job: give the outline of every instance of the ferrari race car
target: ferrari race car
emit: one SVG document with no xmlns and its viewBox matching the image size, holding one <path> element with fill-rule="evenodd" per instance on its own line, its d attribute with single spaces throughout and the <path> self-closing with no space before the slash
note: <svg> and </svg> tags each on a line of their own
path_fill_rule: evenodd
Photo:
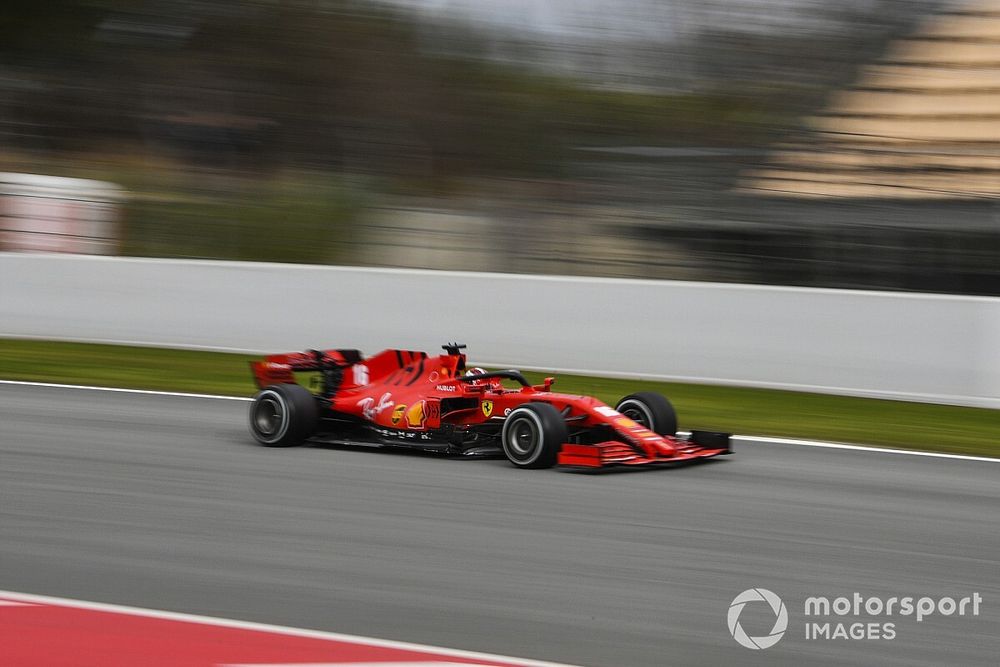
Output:
<svg viewBox="0 0 1000 667">
<path fill-rule="evenodd" d="M 515 466 L 522 468 L 636 466 L 697 460 L 731 453 L 729 434 L 694 430 L 689 438 L 677 438 L 677 418 L 669 401 L 658 393 L 640 392 L 622 398 L 614 408 L 592 397 L 552 392 L 553 378 L 545 378 L 543 384 L 532 386 L 520 371 L 467 369 L 463 344 L 442 345 L 446 354 L 432 357 L 424 352 L 390 349 L 364 359 L 357 349 L 335 349 L 271 355 L 250 364 L 259 390 L 249 409 L 249 428 L 255 440 L 268 447 L 294 446 L 309 440 L 337 444 L 403 447 L 465 456 L 503 455 Z M 314 392 L 297 382 L 295 374 L 311 373 Z"/>
</svg>

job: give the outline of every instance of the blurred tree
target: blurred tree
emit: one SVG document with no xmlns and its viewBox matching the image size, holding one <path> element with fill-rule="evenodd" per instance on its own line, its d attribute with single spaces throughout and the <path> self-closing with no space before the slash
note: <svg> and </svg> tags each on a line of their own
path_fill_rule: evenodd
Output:
<svg viewBox="0 0 1000 667">
<path fill-rule="evenodd" d="M 145 153 L 201 165 L 260 172 L 301 167 L 419 179 L 498 175 L 522 176 L 559 174 L 570 148 L 580 145 L 762 145 L 794 124 L 794 116 L 810 110 L 893 30 L 913 17 L 902 0 L 880 0 L 873 6 L 830 7 L 817 13 L 815 29 L 790 31 L 712 27 L 732 24 L 718 19 L 727 7 L 716 0 L 663 13 L 652 0 L 637 4 L 635 11 L 674 18 L 671 41 L 567 42 L 554 50 L 500 28 L 445 21 L 430 28 L 405 10 L 366 0 L 146 0 L 138 3 L 121 0 L 8 0 L 0 5 L 0 130 L 12 145 L 41 150 Z M 578 59 L 576 71 L 547 66 L 561 58 Z"/>
<path fill-rule="evenodd" d="M 754 132 L 728 130 L 735 116 L 725 110 L 738 101 L 719 95 L 710 100 L 675 94 L 594 90 L 589 83 L 490 58 L 488 35 L 469 25 L 447 24 L 433 34 L 446 49 L 427 48 L 427 34 L 412 15 L 374 3 L 350 0 L 259 2 L 64 0 L 41 4 L 23 0 L 8 0 L 0 9 L 0 63 L 9 100 L 0 127 L 16 144 L 33 149 L 83 151 L 136 150 L 219 167 L 265 169 L 304 166 L 419 178 L 457 176 L 554 174 L 564 156 L 563 149 L 582 141 L 715 142 L 740 137 L 748 141 Z"/>
</svg>

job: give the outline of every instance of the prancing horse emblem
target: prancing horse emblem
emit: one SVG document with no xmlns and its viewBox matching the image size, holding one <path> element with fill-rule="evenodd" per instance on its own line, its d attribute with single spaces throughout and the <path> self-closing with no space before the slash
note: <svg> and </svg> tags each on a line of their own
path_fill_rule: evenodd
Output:
<svg viewBox="0 0 1000 667">
<path fill-rule="evenodd" d="M 482 400 L 481 407 L 484 417 L 489 418 L 492 414 L 494 405 L 492 400 Z"/>
</svg>

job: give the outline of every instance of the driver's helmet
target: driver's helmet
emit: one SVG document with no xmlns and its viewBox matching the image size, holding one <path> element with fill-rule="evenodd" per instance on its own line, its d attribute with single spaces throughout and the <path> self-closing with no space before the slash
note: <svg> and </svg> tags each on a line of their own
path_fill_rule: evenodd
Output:
<svg viewBox="0 0 1000 667">
<path fill-rule="evenodd" d="M 502 386 L 502 382 L 500 378 L 494 378 L 496 377 L 479 380 L 474 380 L 468 383 L 469 384 L 475 386 L 488 386 L 492 388 L 498 388 Z M 484 369 L 479 367 L 473 367 L 466 371 L 465 376 L 469 377 L 478 375 L 482 375 L 488 372 Z"/>
</svg>

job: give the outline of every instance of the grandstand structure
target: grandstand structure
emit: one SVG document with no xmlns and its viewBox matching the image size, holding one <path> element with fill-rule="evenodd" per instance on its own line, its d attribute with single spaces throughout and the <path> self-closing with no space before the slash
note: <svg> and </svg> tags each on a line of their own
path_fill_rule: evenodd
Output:
<svg viewBox="0 0 1000 667">
<path fill-rule="evenodd" d="M 950 7 L 925 19 L 911 35 L 891 42 L 881 60 L 863 68 L 854 85 L 831 96 L 825 111 L 807 120 L 801 137 L 778 147 L 764 166 L 745 172 L 738 187 L 741 192 L 790 198 L 916 200 L 982 200 L 1000 197 L 1000 0 L 975 0 Z"/>
<path fill-rule="evenodd" d="M 1000 0 L 972 0 L 946 4 L 888 43 L 880 58 L 860 68 L 852 84 L 831 94 L 824 109 L 807 118 L 763 158 L 742 167 L 718 214 L 727 227 L 714 230 L 702 250 L 713 259 L 742 267 L 744 281 L 846 288 L 904 290 L 1000 296 Z"/>
</svg>

